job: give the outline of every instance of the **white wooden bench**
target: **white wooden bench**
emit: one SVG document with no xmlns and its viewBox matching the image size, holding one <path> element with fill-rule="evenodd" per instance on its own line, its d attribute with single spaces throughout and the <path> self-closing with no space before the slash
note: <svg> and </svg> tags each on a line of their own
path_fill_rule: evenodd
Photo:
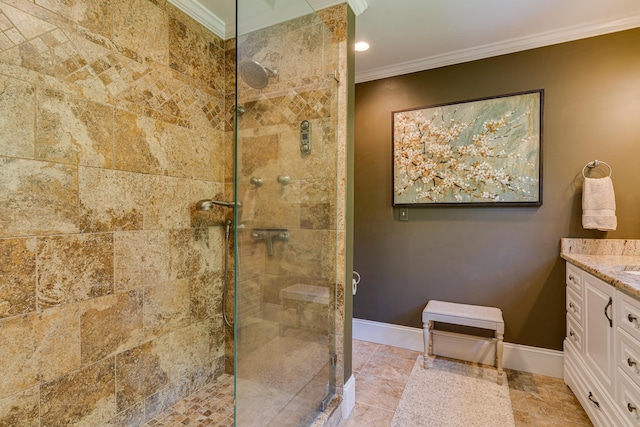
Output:
<svg viewBox="0 0 640 427">
<path fill-rule="evenodd" d="M 433 341 L 432 337 L 433 321 L 480 328 L 492 330 L 495 332 L 496 354 L 495 365 L 497 369 L 498 379 L 498 384 L 503 384 L 503 370 L 502 365 L 503 345 L 504 323 L 501 310 L 495 307 L 491 307 L 444 302 L 435 300 L 430 300 L 422 312 L 422 319 L 424 326 L 424 343 L 425 345 L 424 366 L 427 370 L 427 360 L 433 353 Z"/>
</svg>

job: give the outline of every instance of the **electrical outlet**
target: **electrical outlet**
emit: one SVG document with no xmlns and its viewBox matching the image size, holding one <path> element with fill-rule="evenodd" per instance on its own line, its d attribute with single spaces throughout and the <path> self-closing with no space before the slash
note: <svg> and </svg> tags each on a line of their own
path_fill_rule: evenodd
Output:
<svg viewBox="0 0 640 427">
<path fill-rule="evenodd" d="M 403 207 L 399 209 L 399 220 L 402 221 L 408 221 L 409 219 L 409 211 L 408 207 Z"/>
</svg>

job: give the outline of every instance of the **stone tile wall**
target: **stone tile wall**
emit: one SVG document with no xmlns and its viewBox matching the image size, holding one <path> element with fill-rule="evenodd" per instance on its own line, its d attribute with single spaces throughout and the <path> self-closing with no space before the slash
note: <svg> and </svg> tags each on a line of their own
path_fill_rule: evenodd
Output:
<svg viewBox="0 0 640 427">
<path fill-rule="evenodd" d="M 224 332 L 221 317 L 221 301 L 224 233 L 222 208 L 203 213 L 194 211 L 194 202 L 202 198 L 231 198 L 233 138 L 229 139 L 229 116 L 225 111 L 229 65 L 224 42 L 163 0 L 0 0 L 0 355 L 0 426 L 138 425 L 220 374 L 224 368 Z"/>
</svg>

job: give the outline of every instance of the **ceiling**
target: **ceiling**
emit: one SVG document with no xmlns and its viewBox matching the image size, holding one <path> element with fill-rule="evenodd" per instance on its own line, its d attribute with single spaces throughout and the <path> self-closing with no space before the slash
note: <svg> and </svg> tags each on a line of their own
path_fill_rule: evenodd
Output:
<svg viewBox="0 0 640 427">
<path fill-rule="evenodd" d="M 356 55 L 356 83 L 444 66 L 632 28 L 640 27 L 640 0 L 347 0 L 356 15 L 356 41 L 368 41 L 372 48 Z M 249 32 L 262 27 L 303 15 L 312 11 L 304 0 L 238 0 L 241 33 Z M 169 0 L 224 38 L 236 37 L 235 3 L 231 0 Z M 345 2 L 346 0 L 308 0 L 314 9 L 318 9 Z"/>
</svg>

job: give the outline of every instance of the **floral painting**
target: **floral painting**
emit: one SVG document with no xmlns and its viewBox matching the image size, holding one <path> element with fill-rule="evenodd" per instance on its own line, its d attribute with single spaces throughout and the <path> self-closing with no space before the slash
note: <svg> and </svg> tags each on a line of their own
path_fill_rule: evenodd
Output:
<svg viewBox="0 0 640 427">
<path fill-rule="evenodd" d="M 538 206 L 542 204 L 541 189 L 541 127 L 543 90 L 403 111 L 393 112 L 393 154 L 394 162 L 393 205 L 442 205 L 447 206 L 468 204 L 489 206 L 496 205 Z"/>
</svg>

